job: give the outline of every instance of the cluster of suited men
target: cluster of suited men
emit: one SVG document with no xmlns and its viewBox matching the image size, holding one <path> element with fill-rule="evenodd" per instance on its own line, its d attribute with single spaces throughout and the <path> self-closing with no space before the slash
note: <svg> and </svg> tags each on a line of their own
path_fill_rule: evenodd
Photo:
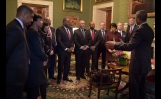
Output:
<svg viewBox="0 0 161 99">
<path fill-rule="evenodd" d="M 58 27 L 55 32 L 55 29 L 49 25 L 51 25 L 51 21 L 49 17 L 46 17 L 42 22 L 42 16 L 35 13 L 32 17 L 30 12 L 30 17 L 24 17 L 25 15 L 23 12 L 28 10 L 23 10 L 26 6 L 24 5 L 18 8 L 16 18 L 12 22 L 7 25 L 6 30 L 9 35 L 10 31 L 17 33 L 13 30 L 17 27 L 25 27 L 22 25 L 22 21 L 26 21 L 33 17 L 32 21 L 33 20 L 31 25 L 28 25 L 26 29 L 23 30 L 26 35 L 26 40 L 25 38 L 28 50 L 26 50 L 30 52 L 29 65 L 30 63 L 28 72 L 27 81 L 25 85 L 27 88 L 26 90 L 28 99 L 33 99 L 34 95 L 36 98 L 38 93 L 37 92 L 40 87 L 41 95 L 42 99 L 46 99 L 46 84 L 48 83 L 47 78 L 47 72 L 50 79 L 56 80 L 57 84 L 60 84 L 62 79 L 69 82 L 73 82 L 72 79 L 68 78 L 68 74 L 70 73 L 70 68 L 71 54 L 74 52 L 76 64 L 75 63 L 76 75 L 76 80 L 81 80 L 79 78 L 86 79 L 85 74 L 88 76 L 91 70 L 98 71 L 98 60 L 101 55 L 102 62 L 101 65 L 101 69 L 105 69 L 106 61 L 111 62 L 115 61 L 111 54 L 112 50 L 110 50 L 105 46 L 105 42 L 114 40 L 118 41 L 122 40 L 124 42 L 129 42 L 133 32 L 138 26 L 134 23 L 134 19 L 132 18 L 129 19 L 129 25 L 127 28 L 126 32 L 122 30 L 122 24 L 120 21 L 116 26 L 116 23 L 111 23 L 110 27 L 110 31 L 106 31 L 105 22 L 100 22 L 100 30 L 96 30 L 94 21 L 89 23 L 89 29 L 85 29 L 85 21 L 80 19 L 79 24 L 79 28 L 73 32 L 69 18 L 63 18 L 62 22 L 62 26 Z M 7 77 L 7 84 L 11 85 L 15 83 L 13 82 L 9 84 L 12 79 L 8 79 L 16 76 L 12 75 L 13 71 L 8 71 L 8 69 L 6 73 Z M 16 61 L 15 55 L 22 55 L 20 54 L 16 54 L 13 56 L 7 54 L 7 62 Z M 54 73 L 56 65 L 56 53 L 58 57 L 58 72 L 57 77 L 58 78 L 54 77 Z M 12 86 L 7 86 L 9 94 Z M 23 69 L 19 69 L 18 72 L 27 72 Z M 90 67 L 90 58 L 92 60 L 92 64 Z M 17 75 L 21 78 L 25 75 Z M 6 40 L 13 40 L 14 35 L 12 38 Z M 22 39 L 17 37 L 16 39 L 20 40 Z M 7 44 L 11 43 L 12 42 L 7 41 Z M 27 62 L 21 64 L 29 64 Z M 7 46 L 8 49 L 11 46 Z M 20 61 L 24 58 L 22 57 Z M 32 12 L 31 10 L 28 11 Z M 9 65 L 9 63 L 6 64 Z"/>
</svg>

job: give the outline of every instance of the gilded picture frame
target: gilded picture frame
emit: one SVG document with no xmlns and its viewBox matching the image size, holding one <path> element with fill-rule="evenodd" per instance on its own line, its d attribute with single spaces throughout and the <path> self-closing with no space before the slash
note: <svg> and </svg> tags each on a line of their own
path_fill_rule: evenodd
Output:
<svg viewBox="0 0 161 99">
<path fill-rule="evenodd" d="M 63 11 L 69 11 L 78 12 L 82 12 L 83 10 L 83 0 L 63 0 Z"/>
<path fill-rule="evenodd" d="M 148 13 L 148 17 L 155 17 L 155 0 L 129 0 L 129 17 L 135 17 L 135 13 L 139 10 L 144 10 Z"/>
<path fill-rule="evenodd" d="M 107 1 L 110 1 L 108 0 L 95 0 L 95 3 Z"/>
<path fill-rule="evenodd" d="M 79 18 L 79 16 L 67 16 L 65 17 L 70 19 L 71 27 L 74 28 L 78 28 Z"/>
</svg>

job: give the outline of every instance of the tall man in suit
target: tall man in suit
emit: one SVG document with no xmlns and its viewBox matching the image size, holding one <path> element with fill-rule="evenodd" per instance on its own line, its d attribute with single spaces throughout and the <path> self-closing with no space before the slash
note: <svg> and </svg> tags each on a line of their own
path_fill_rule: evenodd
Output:
<svg viewBox="0 0 161 99">
<path fill-rule="evenodd" d="M 28 71 L 29 59 L 30 53 L 29 55 L 29 50 L 28 45 L 26 39 L 25 30 L 26 26 L 30 25 L 33 20 L 34 13 L 32 9 L 29 7 L 25 5 L 22 5 L 18 7 L 17 11 L 16 18 L 9 23 L 7 24 L 6 29 L 6 99 L 22 99 L 23 92 L 24 86 L 27 80 Z"/>
<path fill-rule="evenodd" d="M 50 34 L 51 39 L 52 43 L 51 41 L 52 45 L 52 48 L 54 53 L 52 54 L 54 55 L 50 55 L 50 64 L 48 65 L 50 65 L 48 69 L 49 78 L 55 80 L 57 79 L 54 77 L 54 73 L 56 65 L 56 40 L 55 35 L 54 31 L 55 33 L 55 28 L 51 27 L 51 21 L 49 17 L 45 17 L 44 19 L 45 20 L 43 21 L 48 23 L 50 27 L 48 31 Z"/>
<path fill-rule="evenodd" d="M 73 34 L 73 32 L 71 28 L 70 27 L 70 20 L 67 18 L 63 18 L 63 25 L 58 28 L 57 27 L 56 34 L 57 47 L 58 59 L 58 69 L 57 84 L 60 84 L 60 82 L 62 78 L 62 70 L 64 66 L 63 80 L 71 82 L 73 82 L 72 80 L 68 78 L 69 68 L 70 68 L 71 54 L 74 47 Z"/>
<path fill-rule="evenodd" d="M 89 25 L 90 29 L 87 30 L 87 33 L 89 33 L 92 39 L 91 45 L 90 48 L 90 53 L 88 62 L 88 64 L 90 60 L 90 56 L 92 56 L 92 63 L 91 70 L 98 70 L 97 60 L 98 50 L 98 46 L 100 42 L 99 38 L 99 34 L 95 28 L 95 23 L 94 22 L 90 22 Z M 89 75 L 89 71 L 90 73 L 89 68 L 91 66 L 87 65 L 86 70 L 87 75 Z"/>
<path fill-rule="evenodd" d="M 107 30 L 105 30 L 105 22 L 100 22 L 100 30 L 98 30 L 99 35 L 100 39 L 100 42 L 98 46 L 98 52 L 97 59 L 97 63 L 96 63 L 98 67 L 98 60 L 101 54 L 102 58 L 102 62 L 101 65 L 102 69 L 105 69 L 106 59 L 106 52 L 105 43 L 105 39 L 107 34 Z"/>
<path fill-rule="evenodd" d="M 122 40 L 122 41 L 126 43 L 126 32 L 121 28 L 123 28 L 123 24 L 120 22 L 118 22 L 117 27 L 118 32 L 121 34 Z"/>
<path fill-rule="evenodd" d="M 144 10 L 140 10 L 136 12 L 136 22 L 139 27 L 134 33 L 134 34 L 131 39 L 129 43 L 123 43 L 112 41 L 106 42 L 107 45 L 112 49 L 130 51 L 132 51 L 131 54 L 129 70 L 129 99 L 145 99 L 145 93 L 146 89 L 145 84 L 147 74 L 152 70 L 151 65 L 151 57 L 150 52 L 151 44 L 153 40 L 154 36 L 154 33 L 151 27 L 147 24 L 146 19 L 147 21 L 147 12 L 144 11 Z"/>
<path fill-rule="evenodd" d="M 126 31 L 126 38 L 125 42 L 129 42 L 133 35 L 135 31 L 135 30 L 139 27 L 135 24 L 134 19 L 135 18 L 131 17 L 129 19 L 129 24 Z"/>
<path fill-rule="evenodd" d="M 85 69 L 86 66 L 89 65 L 88 60 L 89 58 L 88 57 L 90 56 L 89 52 L 90 54 L 90 49 L 89 49 L 91 45 L 91 34 L 86 32 L 88 31 L 85 28 L 85 22 L 84 20 L 80 20 L 79 23 L 79 27 L 80 25 L 79 29 L 75 30 L 74 33 L 74 40 L 75 46 L 74 50 L 76 62 L 76 79 L 79 80 L 80 80 L 80 77 L 84 79 L 86 79 L 84 75 Z"/>
</svg>

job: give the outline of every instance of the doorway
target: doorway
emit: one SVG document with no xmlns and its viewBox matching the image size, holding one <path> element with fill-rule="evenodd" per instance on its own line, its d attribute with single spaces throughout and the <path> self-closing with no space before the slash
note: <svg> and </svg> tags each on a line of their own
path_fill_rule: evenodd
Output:
<svg viewBox="0 0 161 99">
<path fill-rule="evenodd" d="M 111 19 L 111 10 L 107 10 L 106 13 L 106 29 L 109 33 L 110 29 Z"/>
<path fill-rule="evenodd" d="M 40 14 L 44 17 L 50 17 L 51 21 L 51 26 L 53 26 L 53 2 L 51 1 L 35 0 L 17 0 L 17 7 L 18 7 L 23 4 L 25 4 L 31 6 L 34 11 Z"/>
<path fill-rule="evenodd" d="M 109 3 L 98 4 L 93 6 L 93 20 L 95 23 L 95 29 L 99 30 L 100 28 L 100 24 L 99 26 L 100 22 L 104 21 L 106 24 L 106 28 L 109 32 L 110 24 L 111 23 L 113 22 L 113 4 L 115 3 L 111 2 L 107 2 Z"/>
</svg>

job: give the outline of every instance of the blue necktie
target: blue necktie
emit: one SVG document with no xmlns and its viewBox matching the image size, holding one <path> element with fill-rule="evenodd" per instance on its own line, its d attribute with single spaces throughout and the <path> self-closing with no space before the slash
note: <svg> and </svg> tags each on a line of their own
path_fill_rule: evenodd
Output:
<svg viewBox="0 0 161 99">
<path fill-rule="evenodd" d="M 82 33 L 84 38 L 85 38 L 85 34 L 84 29 L 82 29 Z"/>
</svg>

